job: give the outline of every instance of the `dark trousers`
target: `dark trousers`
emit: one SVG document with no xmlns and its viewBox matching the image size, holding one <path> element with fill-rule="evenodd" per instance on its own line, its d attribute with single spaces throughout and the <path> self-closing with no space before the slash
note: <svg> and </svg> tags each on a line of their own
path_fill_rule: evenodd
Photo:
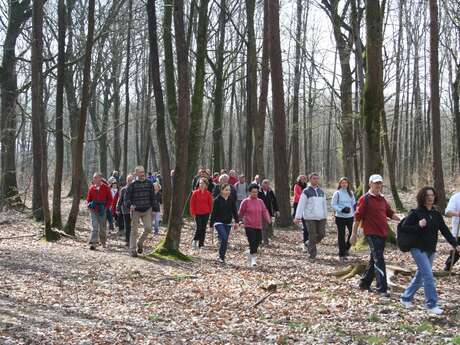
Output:
<svg viewBox="0 0 460 345">
<path fill-rule="evenodd" d="M 307 242 L 309 239 L 309 235 L 307 226 L 305 221 L 303 218 L 301 219 L 302 225 L 303 239 L 303 243 Z M 293 203 L 293 217 L 295 217 L 296 212 L 298 204 L 299 203 Z"/>
<path fill-rule="evenodd" d="M 128 244 L 128 246 L 130 241 L 131 227 L 131 217 L 130 213 L 126 214 L 123 214 L 123 220 L 125 232 L 126 244 Z"/>
<path fill-rule="evenodd" d="M 447 259 L 446 259 L 444 271 L 450 271 L 451 269 L 459 259 L 460 257 L 460 256 L 456 250 L 454 249 L 452 250 L 451 250 Z M 460 237 L 457 237 L 456 240 L 459 241 Z M 453 262 L 452 260 L 453 258 Z"/>
<path fill-rule="evenodd" d="M 120 231 L 124 230 L 124 222 L 123 215 L 118 213 L 116 215 L 115 213 L 115 218 L 117 226 L 118 226 L 119 230 Z"/>
<path fill-rule="evenodd" d="M 107 220 L 109 224 L 109 227 L 112 231 L 114 228 L 114 221 L 111 209 L 110 208 L 106 210 L 107 216 Z"/>
<path fill-rule="evenodd" d="M 349 218 L 336 217 L 335 220 L 338 230 L 339 257 L 344 257 L 348 255 L 348 252 L 351 246 L 350 241 L 354 220 L 353 216 Z M 348 227 L 348 235 L 346 235 L 346 230 Z"/>
<path fill-rule="evenodd" d="M 209 213 L 204 215 L 198 215 L 195 217 L 196 225 L 196 229 L 194 237 L 194 241 L 195 240 L 199 241 L 199 247 L 202 247 L 204 244 L 206 232 L 207 225 L 209 217 Z"/>
<path fill-rule="evenodd" d="M 375 277 L 378 292 L 386 292 L 388 288 L 387 283 L 386 267 L 385 262 L 384 256 L 385 242 L 385 238 L 373 235 L 369 236 L 365 236 L 370 248 L 370 258 L 369 262 L 361 279 L 360 287 L 364 289 L 370 288 L 371 285 Z"/>
<path fill-rule="evenodd" d="M 256 254 L 262 239 L 262 231 L 261 229 L 257 229 L 246 227 L 245 226 L 245 230 L 249 245 L 250 249 L 250 254 Z"/>
<path fill-rule="evenodd" d="M 214 226 L 216 230 L 217 231 L 220 242 L 219 253 L 219 258 L 223 260 L 225 260 L 225 256 L 228 246 L 228 242 L 229 236 L 231 229 L 231 225 L 229 224 L 218 224 Z"/>
</svg>

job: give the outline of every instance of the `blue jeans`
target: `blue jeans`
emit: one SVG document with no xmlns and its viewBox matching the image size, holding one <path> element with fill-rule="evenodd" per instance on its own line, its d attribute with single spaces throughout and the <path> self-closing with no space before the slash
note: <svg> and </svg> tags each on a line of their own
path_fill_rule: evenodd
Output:
<svg viewBox="0 0 460 345">
<path fill-rule="evenodd" d="M 414 296 L 419 289 L 423 286 L 424 290 L 426 307 L 433 308 L 437 306 L 437 293 L 432 270 L 432 265 L 435 253 L 431 252 L 424 252 L 417 248 L 411 248 L 411 254 L 415 261 L 417 266 L 416 274 L 409 285 L 401 296 L 401 300 L 408 302 L 412 301 Z"/>
<path fill-rule="evenodd" d="M 231 225 L 229 224 L 215 224 L 214 226 L 218 234 L 220 241 L 219 255 L 220 259 L 224 260 L 228 245 L 228 240 L 231 229 Z"/>
<path fill-rule="evenodd" d="M 385 242 L 385 238 L 378 236 L 374 235 L 366 236 L 366 238 L 369 245 L 370 251 L 370 258 L 369 262 L 361 279 L 360 284 L 361 288 L 369 288 L 375 277 L 378 292 L 387 292 L 388 287 L 387 284 L 386 268 L 384 256 Z"/>
</svg>

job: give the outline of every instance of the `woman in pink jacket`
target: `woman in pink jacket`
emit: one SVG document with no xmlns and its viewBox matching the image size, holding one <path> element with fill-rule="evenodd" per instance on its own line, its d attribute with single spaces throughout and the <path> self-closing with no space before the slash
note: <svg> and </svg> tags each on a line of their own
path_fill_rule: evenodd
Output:
<svg viewBox="0 0 460 345">
<path fill-rule="evenodd" d="M 239 219 L 242 219 L 249 244 L 248 264 L 252 267 L 257 265 L 256 258 L 258 247 L 262 239 L 262 222 L 264 219 L 267 223 L 271 223 L 271 217 L 263 201 L 258 198 L 258 186 L 255 184 L 251 184 L 248 189 L 250 196 L 242 201 L 239 212 Z"/>
</svg>

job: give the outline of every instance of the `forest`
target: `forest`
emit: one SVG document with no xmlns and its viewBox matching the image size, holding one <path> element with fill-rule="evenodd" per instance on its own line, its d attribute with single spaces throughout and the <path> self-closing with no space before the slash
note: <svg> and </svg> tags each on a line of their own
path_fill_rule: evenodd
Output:
<svg viewBox="0 0 460 345">
<path fill-rule="evenodd" d="M 342 281 L 333 274 L 344 266 L 334 261 L 337 232 L 333 216 L 328 216 L 326 239 L 317 247 L 327 255 L 323 262 L 307 263 L 298 246 L 303 243 L 291 209 L 298 175 L 318 174 L 329 205 L 340 178 L 345 175 L 356 198 L 366 194 L 370 177 L 376 173 L 384 177 L 383 193 L 401 219 L 416 205 L 416 191 L 427 184 L 436 192 L 436 204 L 443 213 L 458 187 L 460 170 L 460 0 L 0 0 L 0 258 L 0 343 L 11 344 L 250 343 L 307 344 L 460 343 L 458 279 L 454 270 L 447 277 L 438 271 L 442 261 L 435 261 L 433 270 L 447 303 L 447 316 L 433 321 L 420 313 L 407 316 L 389 302 L 363 301 L 358 291 L 340 296 L 358 285 L 353 274 Z M 222 240 L 210 229 L 203 252 L 191 247 L 195 224 L 189 206 L 197 173 L 204 169 L 219 176 L 230 169 L 250 182 L 256 177 L 270 180 L 279 209 L 274 217 L 275 239 L 261 250 L 263 263 L 254 271 L 231 263 L 226 271 L 214 263 L 216 247 Z M 96 172 L 109 181 L 115 170 L 120 176 L 120 188 L 139 166 L 162 183 L 161 234 L 147 239 L 149 253 L 138 260 L 129 258 L 118 234 L 107 233 L 114 247 L 88 254 L 86 240 L 92 228 L 87 199 Z M 402 257 L 394 245 L 387 253 L 400 288 L 416 270 L 409 254 Z M 230 242 L 230 258 L 242 263 L 245 237 L 237 231 Z M 130 309 L 125 305 L 136 292 L 139 296 Z M 449 253 L 448 243 L 440 241 L 441 253 Z M 352 253 L 359 267 L 362 249 Z M 396 233 L 396 222 L 387 225 Z M 226 293 L 220 300 L 219 289 Z"/>
</svg>

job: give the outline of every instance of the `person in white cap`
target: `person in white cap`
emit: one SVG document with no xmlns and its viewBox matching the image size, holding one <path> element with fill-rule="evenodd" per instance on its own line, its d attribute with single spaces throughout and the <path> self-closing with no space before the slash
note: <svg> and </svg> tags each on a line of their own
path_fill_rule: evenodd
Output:
<svg viewBox="0 0 460 345">
<path fill-rule="evenodd" d="M 370 176 L 369 181 L 370 190 L 359 199 L 357 209 L 355 213 L 355 221 L 350 241 L 353 246 L 357 240 L 357 231 L 359 224 L 362 224 L 363 231 L 370 248 L 370 259 L 361 279 L 359 287 L 363 290 L 371 291 L 371 285 L 375 276 L 377 287 L 377 292 L 384 297 L 389 297 L 388 290 L 385 262 L 384 255 L 385 243 L 388 232 L 387 218 L 399 221 L 401 221 L 382 194 L 383 180 L 382 176 L 376 174 Z"/>
<path fill-rule="evenodd" d="M 452 217 L 452 233 L 458 243 L 460 236 L 460 192 L 456 192 L 458 193 L 453 194 L 449 200 L 448 204 L 445 210 L 446 217 Z M 459 253 L 452 249 L 445 263 L 444 271 L 450 271 L 455 263 L 459 260 Z M 460 174 L 457 178 L 457 180 L 460 184 Z"/>
</svg>

